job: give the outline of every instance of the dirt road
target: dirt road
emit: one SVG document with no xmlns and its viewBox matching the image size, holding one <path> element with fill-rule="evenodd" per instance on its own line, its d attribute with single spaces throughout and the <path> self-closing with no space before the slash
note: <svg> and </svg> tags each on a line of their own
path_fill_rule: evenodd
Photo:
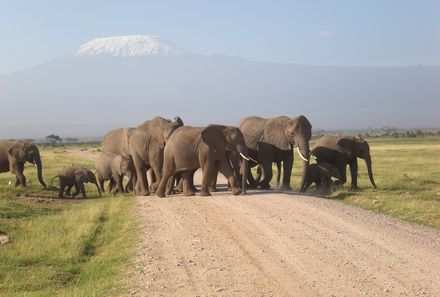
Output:
<svg viewBox="0 0 440 297">
<path fill-rule="evenodd" d="M 132 288 L 131 296 L 440 296 L 440 231 L 404 222 L 363 210 L 344 205 L 338 201 L 290 194 L 250 191 L 248 196 L 232 196 L 225 193 L 216 193 L 211 197 L 189 197 L 175 196 L 161 199 L 154 197 L 138 197 L 136 215 L 140 218 L 142 227 L 142 241 L 135 258 L 135 274 L 130 281 Z"/>
<path fill-rule="evenodd" d="M 138 287 L 131 294 L 136 296 L 440 296 L 440 233 L 434 230 L 402 222 L 366 211 L 346 206 L 338 202 L 317 198 L 284 194 L 254 194 L 236 197 L 223 194 L 207 198 L 203 197 L 138 198 L 138 214 L 142 221 L 143 241 L 136 259 L 137 274 L 134 281 Z"/>
</svg>

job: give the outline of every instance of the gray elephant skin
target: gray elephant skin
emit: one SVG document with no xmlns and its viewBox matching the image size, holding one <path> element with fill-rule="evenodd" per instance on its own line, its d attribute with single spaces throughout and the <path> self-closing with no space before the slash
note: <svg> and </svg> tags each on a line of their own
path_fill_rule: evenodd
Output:
<svg viewBox="0 0 440 297">
<path fill-rule="evenodd" d="M 79 166 L 66 166 L 60 171 L 58 175 L 52 178 L 51 183 L 55 178 L 59 178 L 60 186 L 59 195 L 60 199 L 64 197 L 64 191 L 67 186 L 66 192 L 69 196 L 71 190 L 74 185 L 75 187 L 75 193 L 71 194 L 73 198 L 81 192 L 83 198 L 87 198 L 85 190 L 84 183 L 92 183 L 96 185 L 99 195 L 102 196 L 97 181 L 96 177 L 93 172 L 86 168 Z"/>
<path fill-rule="evenodd" d="M 133 188 L 134 176 L 136 175 L 133 163 L 131 158 L 123 156 L 118 154 L 108 153 L 102 153 L 96 162 L 96 175 L 98 182 L 98 184 L 102 192 L 105 192 L 104 183 L 106 181 L 110 181 L 109 187 L 109 191 L 113 194 L 117 192 L 122 193 L 126 192 L 123 186 L 123 180 L 124 176 L 128 178 L 127 186 L 131 184 Z"/>
<path fill-rule="evenodd" d="M 358 136 L 335 136 L 327 135 L 329 136 L 324 136 L 318 139 L 312 151 L 313 154 L 318 164 L 323 163 L 329 163 L 336 167 L 339 170 L 341 177 L 337 182 L 339 185 L 343 185 L 346 181 L 346 169 L 347 163 L 350 167 L 351 179 L 351 187 L 355 189 L 358 188 L 357 182 L 358 172 L 358 165 L 357 158 L 361 158 L 365 160 L 368 172 L 368 175 L 371 183 L 376 189 L 376 186 L 373 175 L 369 143 Z"/>
<path fill-rule="evenodd" d="M 155 191 L 161 179 L 162 174 L 163 158 L 165 144 L 175 130 L 183 125 L 182 121 L 178 116 L 173 121 L 160 117 L 156 117 L 151 120 L 144 122 L 133 130 L 129 138 L 129 150 L 136 170 L 137 182 L 136 189 L 139 194 L 145 196 L 150 194 L 150 190 L 145 172 L 152 167 L 156 181 L 151 187 L 152 191 Z"/>
<path fill-rule="evenodd" d="M 107 133 L 104 137 L 102 141 L 102 149 L 104 153 L 109 152 L 107 153 L 112 153 L 121 155 L 126 157 L 130 157 L 129 140 L 130 136 L 135 128 L 118 128 Z"/>
<path fill-rule="evenodd" d="M 309 187 L 313 184 L 315 184 L 317 190 L 324 192 L 322 193 L 327 193 L 332 190 L 333 183 L 332 178 L 341 179 L 340 174 L 338 169 L 334 166 L 328 163 L 323 163 L 319 164 L 315 163 L 309 165 L 303 186 L 300 190 L 300 192 L 306 192 Z"/>
<path fill-rule="evenodd" d="M 46 188 L 46 185 L 43 179 L 42 174 L 42 164 L 40 154 L 37 145 L 26 142 L 18 141 L 0 141 L 0 172 L 7 172 L 9 171 L 16 176 L 15 186 L 26 186 L 26 178 L 24 175 L 24 166 L 26 162 L 29 162 L 35 164 L 37 168 L 37 173 L 38 179 L 43 188 Z"/>
<path fill-rule="evenodd" d="M 191 196 L 195 194 L 192 188 L 192 182 L 193 174 L 196 169 L 201 168 L 203 174 L 202 185 L 200 194 L 203 196 L 210 196 L 209 186 L 213 183 L 218 171 L 222 173 L 227 179 L 232 189 L 232 193 L 237 196 L 242 191 L 239 187 L 231 165 L 227 157 L 226 152 L 235 152 L 241 155 L 245 159 L 243 163 L 245 168 L 247 167 L 248 153 L 243 135 L 237 127 L 218 125 L 210 125 L 206 127 L 193 127 L 185 126 L 178 129 L 171 135 L 165 147 L 164 158 L 163 177 L 156 192 L 157 196 L 164 197 L 168 180 L 173 177 L 176 173 L 180 173 L 183 183 L 183 189 L 184 195 Z"/>
<path fill-rule="evenodd" d="M 291 190 L 290 181 L 293 164 L 293 148 L 296 144 L 299 155 L 303 160 L 303 172 L 301 185 L 303 184 L 307 166 L 309 165 L 310 153 L 309 143 L 311 136 L 311 130 L 312 126 L 306 117 L 302 115 L 300 116 L 291 118 L 284 116 L 267 119 L 255 116 L 247 117 L 240 122 L 239 127 L 243 133 L 249 152 L 251 158 L 257 160 L 261 165 L 264 178 L 258 184 L 248 169 L 248 180 L 251 187 L 259 186 L 265 189 L 270 188 L 270 182 L 272 178 L 272 163 L 283 164 L 283 177 L 280 189 L 285 190 Z M 254 162 L 250 162 L 250 168 L 258 164 Z"/>
</svg>

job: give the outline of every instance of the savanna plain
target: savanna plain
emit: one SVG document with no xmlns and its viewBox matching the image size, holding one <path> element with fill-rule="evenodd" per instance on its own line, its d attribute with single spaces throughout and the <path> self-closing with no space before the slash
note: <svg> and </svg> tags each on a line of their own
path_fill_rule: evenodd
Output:
<svg viewBox="0 0 440 297">
<path fill-rule="evenodd" d="M 326 196 L 314 195 L 313 191 L 304 196 L 297 193 L 300 184 L 301 162 L 294 163 L 292 180 L 293 192 L 279 193 L 274 190 L 249 190 L 247 196 L 233 196 L 223 190 L 210 197 L 186 197 L 175 195 L 165 198 L 105 194 L 100 198 L 93 185 L 87 185 L 88 198 L 58 199 L 56 190 L 41 190 L 33 166 L 27 165 L 25 173 L 30 182 L 27 188 L 15 188 L 7 184 L 15 177 L 9 173 L 0 173 L 0 234 L 8 235 L 10 242 L 0 246 L 0 296 L 362 296 L 438 296 L 440 289 L 440 137 L 422 137 L 418 138 L 369 138 L 377 190 L 369 182 L 365 165 L 359 159 L 358 191 L 343 187 Z M 47 184 L 65 164 L 80 164 L 93 169 L 95 156 L 99 153 L 99 146 L 40 147 L 44 168 L 43 173 Z"/>
</svg>

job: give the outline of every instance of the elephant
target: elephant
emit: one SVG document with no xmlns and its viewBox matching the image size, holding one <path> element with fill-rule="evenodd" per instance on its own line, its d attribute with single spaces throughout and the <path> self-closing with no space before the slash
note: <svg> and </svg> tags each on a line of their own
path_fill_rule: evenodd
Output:
<svg viewBox="0 0 440 297">
<path fill-rule="evenodd" d="M 135 172 L 134 166 L 131 158 L 124 156 L 112 153 L 102 153 L 96 162 L 96 175 L 98 182 L 98 184 L 102 192 L 105 192 L 104 185 L 104 181 L 110 180 L 109 191 L 114 195 L 117 190 L 120 194 L 125 192 L 122 182 L 125 175 L 128 179 L 128 185 L 133 185 L 133 179 L 136 173 Z"/>
<path fill-rule="evenodd" d="M 43 179 L 42 174 L 42 164 L 40 154 L 38 147 L 34 144 L 26 142 L 20 141 L 0 141 L 0 172 L 7 172 L 9 171 L 16 176 L 15 186 L 26 186 L 26 178 L 24 175 L 24 166 L 26 162 L 33 163 L 37 168 L 37 176 L 40 183 L 46 190 L 46 185 Z"/>
<path fill-rule="evenodd" d="M 303 186 L 300 190 L 301 193 L 305 192 L 312 184 L 315 184 L 317 190 L 322 190 L 326 193 L 331 190 L 333 182 L 332 179 L 333 178 L 341 179 L 339 171 L 336 167 L 328 163 L 323 163 L 319 164 L 315 163 L 314 164 L 310 164 L 306 174 L 305 181 Z"/>
<path fill-rule="evenodd" d="M 307 166 L 309 165 L 310 153 L 309 143 L 311 136 L 311 130 L 312 126 L 308 119 L 301 114 L 300 116 L 291 118 L 283 116 L 267 119 L 255 116 L 248 117 L 242 120 L 239 124 L 239 128 L 243 133 L 251 159 L 256 159 L 257 162 L 250 162 L 247 175 L 249 184 L 252 187 L 259 186 L 264 189 L 270 188 L 270 182 L 272 178 L 272 163 L 283 164 L 283 180 L 280 189 L 285 190 L 291 190 L 290 181 L 293 164 L 293 148 L 296 144 L 299 155 L 304 162 L 302 180 L 303 185 Z M 250 168 L 257 165 L 257 163 L 261 164 L 262 171 L 264 178 L 257 184 L 251 173 Z"/>
<path fill-rule="evenodd" d="M 73 166 L 67 166 L 62 169 L 56 177 L 52 177 L 51 184 L 55 178 L 59 178 L 60 184 L 59 197 L 62 198 L 64 197 L 64 189 L 68 186 L 66 193 L 69 195 L 72 187 L 75 186 L 75 193 L 71 194 L 73 198 L 81 192 L 83 198 L 86 198 L 84 183 L 92 183 L 96 185 L 99 195 L 102 196 L 100 189 L 98 185 L 96 177 L 93 172 L 86 168 L 72 165 Z"/>
<path fill-rule="evenodd" d="M 129 158 L 133 163 L 132 157 L 130 153 L 129 142 L 130 137 L 135 128 L 130 127 L 128 128 L 118 128 L 111 131 L 107 133 L 104 137 L 102 141 L 102 149 L 103 153 L 112 153 L 120 155 Z M 128 182 L 126 186 L 126 190 L 130 192 L 130 191 L 134 191 L 137 179 L 135 174 L 132 178 L 132 182 Z"/>
<path fill-rule="evenodd" d="M 206 127 L 195 127 L 185 126 L 177 129 L 170 137 L 165 147 L 164 156 L 163 176 L 155 194 L 160 197 L 165 197 L 166 186 L 169 179 L 179 173 L 183 180 L 183 193 L 187 196 L 193 196 L 195 194 L 192 188 L 192 182 L 193 174 L 197 168 L 202 168 L 203 175 L 201 191 L 200 192 L 201 196 L 210 196 L 209 188 L 219 171 L 226 177 L 232 189 L 232 194 L 237 195 L 243 192 L 239 187 L 228 159 L 226 153 L 233 151 L 242 156 L 244 168 L 247 168 L 247 164 L 249 160 L 248 153 L 243 135 L 240 130 L 236 127 L 220 125 L 210 125 Z"/>
<path fill-rule="evenodd" d="M 339 170 L 341 179 L 337 180 L 337 185 L 343 185 L 346 181 L 346 167 L 349 163 L 351 175 L 351 186 L 353 189 L 357 189 L 358 165 L 357 158 L 361 158 L 365 160 L 367 167 L 369 178 L 372 185 L 376 188 L 376 185 L 373 177 L 372 166 L 372 162 L 370 152 L 370 148 L 368 142 L 358 136 L 335 136 L 327 135 L 318 139 L 312 151 L 312 153 L 318 164 L 323 163 L 329 163 L 334 166 Z"/>
<path fill-rule="evenodd" d="M 151 185 L 151 190 L 155 191 L 161 179 L 162 174 L 163 158 L 165 144 L 175 130 L 183 125 L 183 121 L 179 117 L 175 117 L 174 121 L 160 117 L 156 117 L 151 120 L 144 122 L 133 130 L 129 139 L 129 150 L 132 157 L 136 172 L 137 178 L 137 184 L 136 189 L 141 195 L 146 196 L 150 194 L 150 190 L 146 176 L 146 172 L 149 168 L 153 169 L 156 182 Z"/>
</svg>

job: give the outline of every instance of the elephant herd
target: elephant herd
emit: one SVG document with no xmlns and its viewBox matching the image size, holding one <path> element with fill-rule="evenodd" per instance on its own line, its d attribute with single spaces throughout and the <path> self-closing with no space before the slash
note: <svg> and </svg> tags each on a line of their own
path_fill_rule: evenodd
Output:
<svg viewBox="0 0 440 297">
<path fill-rule="evenodd" d="M 185 126 L 181 118 L 177 117 L 173 120 L 157 117 L 147 121 L 134 128 L 121 128 L 110 131 L 102 140 L 102 152 L 96 163 L 96 176 L 88 169 L 77 166 L 66 166 L 55 178 L 59 178 L 60 184 L 59 196 L 70 195 L 74 196 L 80 193 L 86 198 L 84 182 L 95 183 L 100 195 L 104 188 L 104 181 L 110 181 L 108 189 L 111 193 L 133 192 L 145 196 L 153 192 L 159 197 L 178 192 L 190 197 L 198 191 L 194 185 L 194 174 L 200 167 L 202 172 L 200 195 L 207 196 L 216 189 L 218 171 L 227 179 L 230 191 L 235 195 L 245 192 L 247 188 L 256 188 L 269 189 L 272 178 L 272 164 L 277 164 L 277 187 L 282 190 L 291 190 L 290 182 L 294 159 L 293 150 L 295 146 L 303 164 L 300 192 L 304 192 L 315 182 L 316 188 L 327 192 L 334 185 L 343 185 L 346 181 L 346 166 L 350 168 L 352 188 L 357 188 L 358 167 L 357 158 L 365 159 L 370 181 L 375 188 L 369 144 L 359 136 L 323 136 L 316 141 L 314 148 L 310 149 L 309 144 L 312 134 L 312 126 L 306 116 L 290 117 L 282 116 L 268 119 L 255 116 L 244 118 L 237 127 L 215 124 L 204 127 Z M 39 151 L 36 145 L 20 141 L 0 141 L 0 173 L 9 171 L 16 176 L 15 186 L 26 186 L 26 179 L 23 173 L 25 161 L 36 165 L 40 184 L 46 189 L 42 176 L 42 164 Z M 251 168 L 256 166 L 257 176 L 253 176 Z M 310 165 L 311 155 L 317 161 Z M 128 182 L 123 186 L 123 178 L 128 177 Z M 71 194 L 71 189 L 75 185 L 75 192 Z"/>
</svg>

